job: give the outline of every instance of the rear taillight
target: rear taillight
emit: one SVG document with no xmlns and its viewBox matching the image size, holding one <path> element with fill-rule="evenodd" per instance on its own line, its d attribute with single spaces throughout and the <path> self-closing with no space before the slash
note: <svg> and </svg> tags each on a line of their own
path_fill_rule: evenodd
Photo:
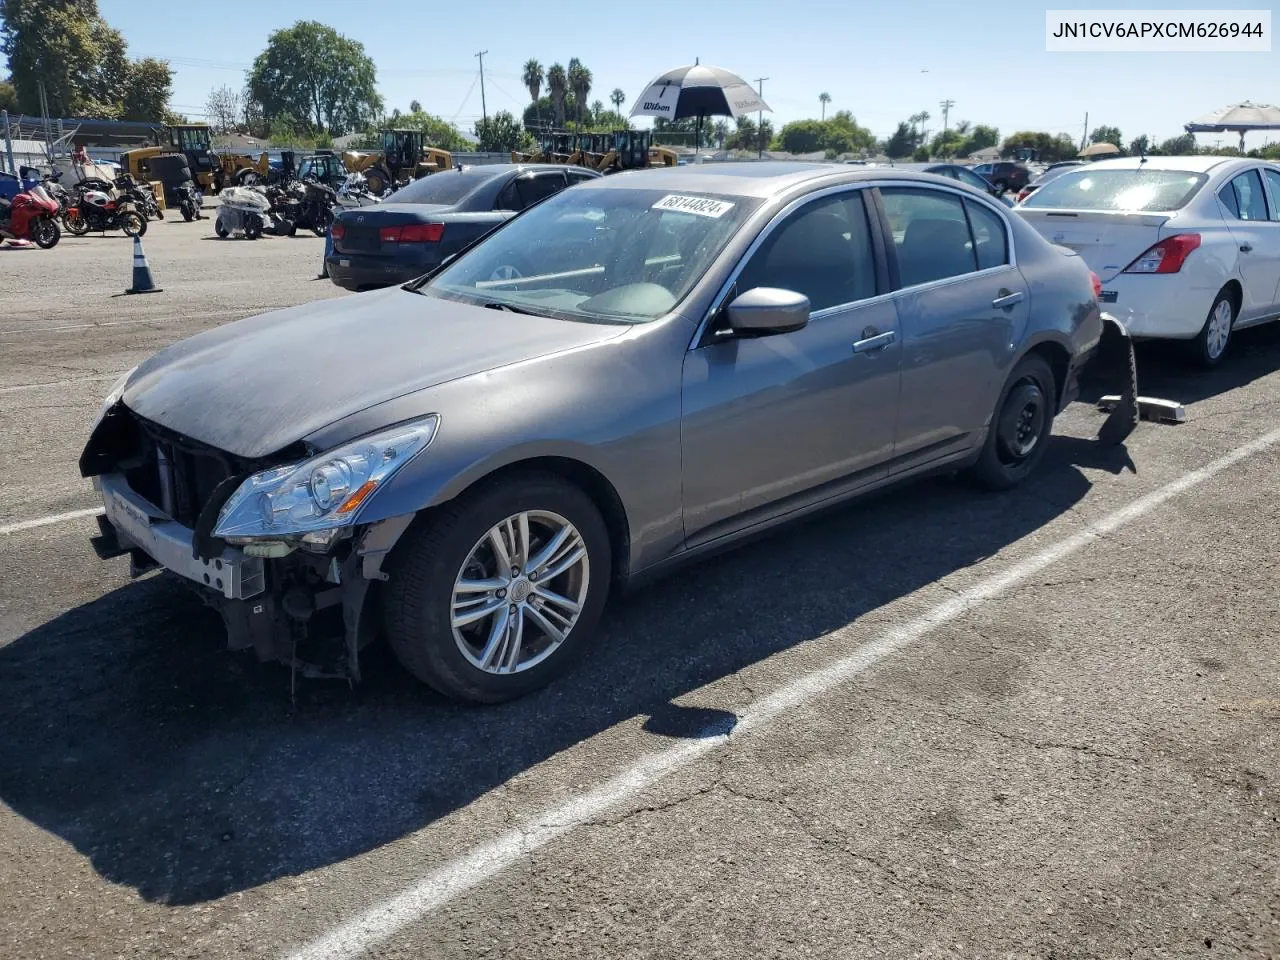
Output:
<svg viewBox="0 0 1280 960">
<path fill-rule="evenodd" d="M 1099 276 L 1095 272 L 1090 271 L 1091 282 L 1094 296 L 1096 299 L 1100 297 L 1102 290 L 1102 283 Z"/>
<path fill-rule="evenodd" d="M 446 226 L 442 223 L 428 223 L 424 224 L 411 224 L 381 228 L 379 233 L 381 243 L 435 243 L 441 241 Z"/>
<path fill-rule="evenodd" d="M 345 226 L 340 222 L 334 222 L 330 229 L 330 234 L 333 239 L 342 239 L 345 235 Z"/>
<path fill-rule="evenodd" d="M 1016 201 L 1021 202 L 1027 198 L 1033 191 L 1025 188 L 1017 194 Z"/>
<path fill-rule="evenodd" d="M 1125 268 L 1125 273 L 1151 274 L 1166 274 L 1178 272 L 1191 252 L 1200 247 L 1201 239 L 1199 234 L 1187 233 L 1170 236 L 1152 246 Z"/>
</svg>

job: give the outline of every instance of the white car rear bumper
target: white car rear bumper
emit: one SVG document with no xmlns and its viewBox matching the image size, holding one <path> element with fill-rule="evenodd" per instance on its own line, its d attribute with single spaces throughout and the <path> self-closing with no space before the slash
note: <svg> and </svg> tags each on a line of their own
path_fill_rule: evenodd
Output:
<svg viewBox="0 0 1280 960">
<path fill-rule="evenodd" d="M 1102 284 L 1101 307 L 1121 322 L 1132 337 L 1147 339 L 1191 339 L 1198 335 L 1204 326 L 1209 310 L 1221 287 L 1217 279 L 1206 285 L 1196 284 L 1192 278 L 1176 274 L 1159 275 L 1120 274 Z"/>
</svg>

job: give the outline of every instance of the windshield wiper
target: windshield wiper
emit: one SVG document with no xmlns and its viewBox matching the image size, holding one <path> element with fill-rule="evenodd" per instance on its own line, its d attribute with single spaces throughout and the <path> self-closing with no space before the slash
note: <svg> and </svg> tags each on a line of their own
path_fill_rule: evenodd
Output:
<svg viewBox="0 0 1280 960">
<path fill-rule="evenodd" d="M 546 314 L 539 313 L 501 301 L 489 301 L 482 304 L 485 308 L 505 311 L 519 314 L 535 316 L 546 316 Z"/>
</svg>

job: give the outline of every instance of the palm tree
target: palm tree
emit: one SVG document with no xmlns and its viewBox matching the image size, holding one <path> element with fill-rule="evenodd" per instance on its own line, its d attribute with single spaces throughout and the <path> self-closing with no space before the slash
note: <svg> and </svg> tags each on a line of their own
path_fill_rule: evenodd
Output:
<svg viewBox="0 0 1280 960">
<path fill-rule="evenodd" d="M 713 128 L 713 134 L 717 142 L 718 149 L 723 149 L 725 141 L 729 134 L 729 129 L 727 121 L 722 118 L 716 122 Z"/>
<path fill-rule="evenodd" d="M 594 123 L 598 122 L 604 113 L 605 107 L 603 101 L 596 99 L 591 103 L 591 113 L 590 120 Z"/>
<path fill-rule="evenodd" d="M 956 133 L 966 136 L 968 135 L 971 129 L 971 122 L 967 120 L 962 120 L 957 123 L 955 127 Z"/>
<path fill-rule="evenodd" d="M 568 86 L 567 75 L 564 67 L 556 62 L 546 71 L 546 79 L 555 112 L 555 123 L 557 127 L 563 128 L 565 122 L 564 111 L 564 103 Z"/>
<path fill-rule="evenodd" d="M 593 78 L 591 72 L 581 62 L 578 58 L 570 58 L 567 74 L 568 84 L 575 97 L 579 122 L 581 125 L 583 109 L 586 104 Z"/>
<path fill-rule="evenodd" d="M 821 92 L 818 98 L 820 102 L 822 110 L 822 120 L 825 121 L 825 109 L 827 104 L 831 102 L 831 97 L 829 93 L 825 92 Z"/>
<path fill-rule="evenodd" d="M 626 98 L 622 88 L 614 88 L 610 95 L 610 99 L 616 112 L 620 114 L 621 108 Z"/>
<path fill-rule="evenodd" d="M 543 69 L 538 60 L 531 58 L 526 63 L 523 69 L 522 80 L 529 92 L 532 101 L 536 104 L 539 98 L 544 77 Z"/>
</svg>

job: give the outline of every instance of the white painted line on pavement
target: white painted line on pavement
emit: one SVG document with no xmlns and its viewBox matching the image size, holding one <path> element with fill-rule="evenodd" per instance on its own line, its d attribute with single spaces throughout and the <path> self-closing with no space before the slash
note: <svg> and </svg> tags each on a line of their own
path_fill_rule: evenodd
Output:
<svg viewBox="0 0 1280 960">
<path fill-rule="evenodd" d="M 48 387 L 57 387 L 117 379 L 128 371 L 121 371 L 116 373 L 96 375 L 52 381 L 40 382 L 0 387 L 0 394 L 5 394 Z"/>
<path fill-rule="evenodd" d="M 77 510 L 59 514 L 9 524 L 0 526 L 0 535 L 6 535 L 50 525 L 97 515 L 104 513 L 103 507 L 96 507 Z"/>
<path fill-rule="evenodd" d="M 800 677 L 747 706 L 731 734 L 684 742 L 646 757 L 606 783 L 544 813 L 430 872 L 412 887 L 372 907 L 288 955 L 288 960 L 337 960 L 359 956 L 413 922 L 491 878 L 530 853 L 651 786 L 675 770 L 712 751 L 727 740 L 764 725 L 862 673 L 969 610 L 993 598 L 1247 458 L 1280 443 L 1280 430 L 1273 431 L 1138 499 L 1078 532 L 987 578 L 826 667 Z"/>
</svg>

